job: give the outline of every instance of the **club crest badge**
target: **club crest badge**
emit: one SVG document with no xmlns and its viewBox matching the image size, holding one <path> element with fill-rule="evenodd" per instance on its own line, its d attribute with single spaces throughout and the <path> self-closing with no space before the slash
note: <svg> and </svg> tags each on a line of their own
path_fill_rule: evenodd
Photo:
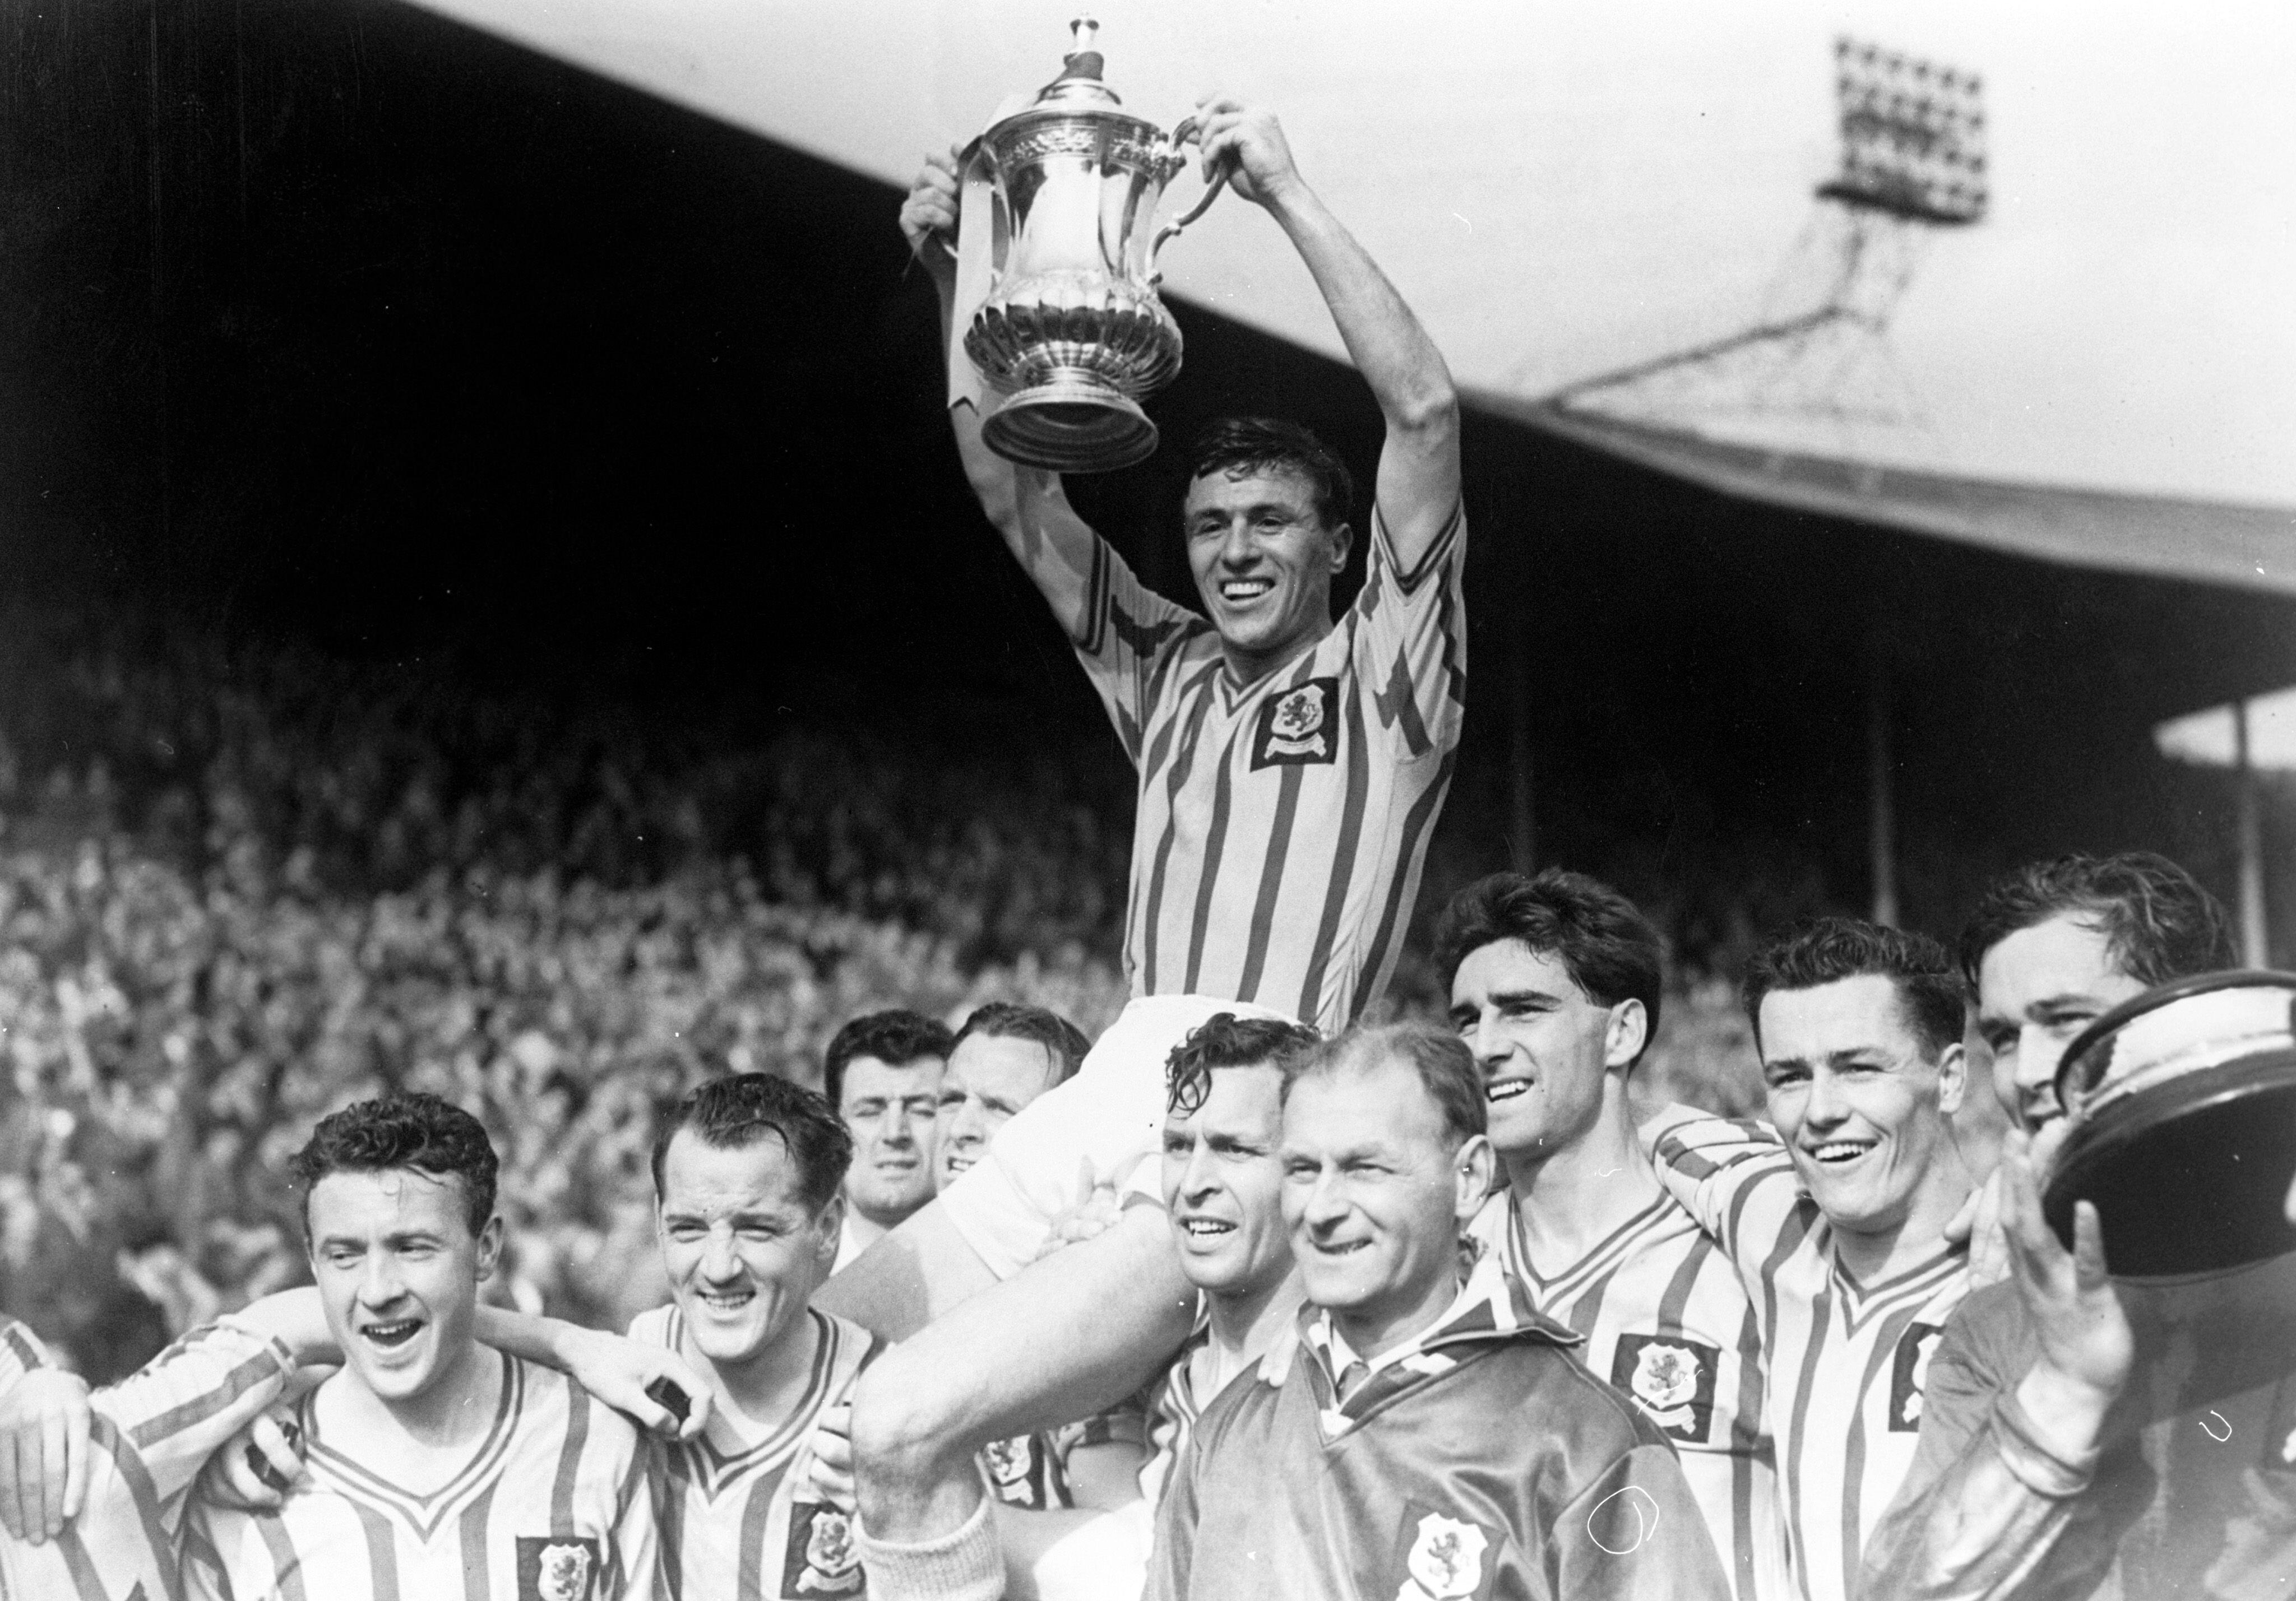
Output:
<svg viewBox="0 0 2296 1601">
<path fill-rule="evenodd" d="M 1891 1432 L 1918 1432 L 1923 1412 L 1923 1392 L 1931 1358 L 1944 1333 L 1942 1326 L 1912 1323 L 1899 1340 L 1894 1357 L 1888 1426 Z"/>
<path fill-rule="evenodd" d="M 594 1578 L 599 1566 L 598 1543 L 591 1537 L 568 1536 L 516 1537 L 517 1592 L 520 1601 L 592 1601 Z"/>
<path fill-rule="evenodd" d="M 1419 1515 L 1403 1561 L 1406 1575 L 1397 1594 L 1397 1601 L 1445 1601 L 1480 1595 L 1484 1588 L 1491 1539 L 1486 1531 L 1473 1523 L 1429 1512 Z"/>
<path fill-rule="evenodd" d="M 819 1601 L 824 1597 L 857 1597 L 862 1594 L 865 1581 L 848 1513 L 824 1503 L 800 1503 L 791 1507 L 783 1564 L 783 1601 Z"/>
<path fill-rule="evenodd" d="M 1335 761 L 1337 751 L 1338 678 L 1320 676 L 1271 698 L 1261 707 L 1252 747 L 1251 767 L 1255 770 L 1275 765 L 1327 764 Z"/>
<path fill-rule="evenodd" d="M 1618 1342 L 1610 1376 L 1612 1384 L 1633 1398 L 1641 1409 L 1671 1438 L 1683 1442 L 1705 1444 L 1711 1441 L 1719 1354 L 1717 1347 L 1677 1335 L 1622 1335 Z"/>
</svg>

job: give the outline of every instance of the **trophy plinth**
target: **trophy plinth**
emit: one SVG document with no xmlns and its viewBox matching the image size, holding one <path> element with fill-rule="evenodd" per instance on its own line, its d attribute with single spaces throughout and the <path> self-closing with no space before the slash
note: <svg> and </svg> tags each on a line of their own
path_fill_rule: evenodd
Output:
<svg viewBox="0 0 2296 1601">
<path fill-rule="evenodd" d="M 1224 174 L 1189 215 L 1159 231 L 1152 224 L 1164 185 L 1185 166 L 1185 143 L 1195 135 L 1192 118 L 1170 134 L 1121 110 L 1119 99 L 1100 79 L 1102 62 L 1083 20 L 1062 74 L 1029 106 L 992 124 L 966 153 L 966 170 L 988 178 L 987 216 L 968 204 L 959 226 L 990 228 L 993 271 L 987 295 L 964 332 L 963 353 L 1005 396 L 983 416 L 982 438 L 996 453 L 1022 464 L 1063 472 L 1103 471 L 1132 465 L 1153 452 L 1159 436 L 1138 403 L 1177 374 L 1183 352 L 1180 330 L 1155 294 L 1157 248 L 1199 216 L 1218 192 Z"/>
</svg>

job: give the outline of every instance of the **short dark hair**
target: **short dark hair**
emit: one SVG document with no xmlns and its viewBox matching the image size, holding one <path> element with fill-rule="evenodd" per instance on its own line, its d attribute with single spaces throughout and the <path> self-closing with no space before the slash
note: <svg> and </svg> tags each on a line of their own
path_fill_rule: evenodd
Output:
<svg viewBox="0 0 2296 1601">
<path fill-rule="evenodd" d="M 1926 1054 L 1933 1058 L 1963 1039 L 1966 995 L 1951 956 L 1940 943 L 1923 934 L 1883 927 L 1852 918 L 1834 916 L 1804 921 L 1759 952 L 1751 962 L 1743 984 L 1743 1003 L 1760 1050 L 1759 1008 L 1764 998 L 1774 992 L 1811 989 L 1857 976 L 1876 976 L 1891 979 L 1907 1019 Z"/>
<path fill-rule="evenodd" d="M 1231 415 L 1212 420 L 1195 436 L 1188 456 L 1189 483 L 1214 472 L 1244 473 L 1290 470 L 1308 480 L 1317 513 L 1326 528 L 1333 530 L 1351 521 L 1354 510 L 1354 482 L 1346 464 L 1308 428 L 1287 420 Z"/>
<path fill-rule="evenodd" d="M 303 1211 L 308 1232 L 310 1194 L 321 1180 L 335 1172 L 369 1173 L 404 1169 L 442 1180 L 451 1176 L 461 1180 L 468 1225 L 474 1237 L 482 1231 L 494 1212 L 499 1162 L 484 1126 L 473 1115 L 431 1093 L 399 1090 L 351 1105 L 320 1120 L 304 1147 L 291 1159 L 290 1172 L 304 1191 Z"/>
<path fill-rule="evenodd" d="M 954 1035 L 946 1025 L 907 1009 L 890 1009 L 857 1017 L 843 1025 L 832 1038 L 824 1057 L 823 1093 L 833 1109 L 840 1107 L 846 1067 L 854 1058 L 868 1056 L 896 1068 L 931 1056 L 945 1061 L 954 1044 Z"/>
<path fill-rule="evenodd" d="M 1211 1090 L 1211 1073 L 1218 1068 L 1273 1066 L 1288 1073 L 1291 1063 L 1322 1042 L 1318 1032 L 1302 1024 L 1273 1017 L 1242 1017 L 1233 1012 L 1219 1012 L 1190 1032 L 1168 1055 L 1166 1068 L 1168 1111 L 1185 1116 L 1201 1107 Z"/>
<path fill-rule="evenodd" d="M 753 1072 L 712 1079 L 692 1090 L 660 1118 L 650 1163 L 657 1196 L 661 1194 L 666 1152 L 677 1131 L 689 1129 L 703 1145 L 718 1149 L 742 1149 L 770 1134 L 778 1136 L 800 1174 L 800 1193 L 808 1209 L 817 1213 L 840 1188 L 853 1154 L 853 1139 L 832 1107 L 824 1098 L 777 1075 Z"/>
<path fill-rule="evenodd" d="M 1641 1001 L 1649 1019 L 1644 1050 L 1656 1036 L 1662 999 L 1664 949 L 1660 934 L 1632 902 L 1609 886 L 1585 874 L 1550 867 L 1531 877 L 1511 871 L 1492 874 L 1462 889 L 1447 905 L 1439 921 L 1435 943 L 1438 967 L 1447 995 L 1464 960 L 1486 945 L 1513 938 L 1535 953 L 1555 955 L 1580 990 L 1597 1005 L 1611 1007 L 1629 999 Z"/>
<path fill-rule="evenodd" d="M 1293 1087 L 1306 1079 L 1372 1068 L 1391 1058 L 1413 1067 L 1422 1086 L 1440 1113 L 1450 1149 L 1455 1150 L 1471 1137 L 1487 1133 L 1488 1118 L 1483 1076 L 1471 1050 L 1456 1033 L 1423 1021 L 1410 1020 L 1377 1025 L 1357 1025 L 1295 1058 L 1287 1067 L 1283 1094 L 1287 1103 Z"/>
<path fill-rule="evenodd" d="M 2068 913 L 2081 918 L 2104 935 L 2111 958 L 2120 972 L 2148 986 L 2240 965 L 2231 920 L 2222 904 L 2177 863 L 2152 852 L 2127 852 L 2103 857 L 2076 853 L 2022 866 L 1991 882 L 1958 938 L 1958 953 L 1963 976 L 1974 993 L 1984 956 L 2009 935 Z"/>
<path fill-rule="evenodd" d="M 992 1001 L 975 1009 L 952 1039 L 950 1052 L 967 1037 L 1013 1038 L 1034 1042 L 1043 1047 L 1053 1059 L 1054 1071 L 1047 1089 L 1065 1082 L 1077 1073 L 1092 1042 L 1076 1025 L 1047 1008 L 1017 1002 Z"/>
</svg>

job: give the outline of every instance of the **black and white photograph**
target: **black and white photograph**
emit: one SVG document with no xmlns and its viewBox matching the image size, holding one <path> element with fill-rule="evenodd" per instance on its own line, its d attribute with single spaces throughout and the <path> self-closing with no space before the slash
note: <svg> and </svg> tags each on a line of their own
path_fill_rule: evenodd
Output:
<svg viewBox="0 0 2296 1601">
<path fill-rule="evenodd" d="M 2288 1601 L 2296 1585 L 2296 12 L 2279 5 L 1440 0 L 9 0 L 0 6 L 0 1601 Z"/>
</svg>

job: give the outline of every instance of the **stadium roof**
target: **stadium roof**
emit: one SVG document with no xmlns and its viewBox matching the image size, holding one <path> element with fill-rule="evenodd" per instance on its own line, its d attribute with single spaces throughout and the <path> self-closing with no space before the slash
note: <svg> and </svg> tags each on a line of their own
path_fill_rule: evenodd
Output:
<svg viewBox="0 0 2296 1601">
<path fill-rule="evenodd" d="M 2256 506 L 1986 479 L 1740 444 L 1535 402 L 1482 395 L 1475 402 L 1501 415 L 1723 493 L 1766 503 L 1941 536 L 2009 554 L 2054 563 L 2219 584 L 2296 597 L 2296 508 Z"/>
</svg>

